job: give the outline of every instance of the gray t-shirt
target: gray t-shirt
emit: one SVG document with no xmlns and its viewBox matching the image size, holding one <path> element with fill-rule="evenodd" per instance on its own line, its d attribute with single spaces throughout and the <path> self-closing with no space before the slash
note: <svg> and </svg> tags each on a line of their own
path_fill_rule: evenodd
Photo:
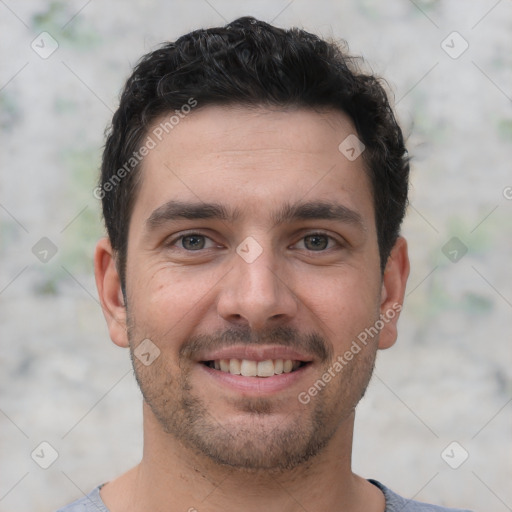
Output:
<svg viewBox="0 0 512 512">
<path fill-rule="evenodd" d="M 384 493 L 386 504 L 385 512 L 471 512 L 467 510 L 447 508 L 406 499 L 398 495 L 376 480 L 369 479 L 368 481 L 378 487 Z M 102 500 L 100 496 L 100 490 L 102 485 L 97 487 L 86 496 L 58 510 L 57 512 L 109 512 Z"/>
</svg>

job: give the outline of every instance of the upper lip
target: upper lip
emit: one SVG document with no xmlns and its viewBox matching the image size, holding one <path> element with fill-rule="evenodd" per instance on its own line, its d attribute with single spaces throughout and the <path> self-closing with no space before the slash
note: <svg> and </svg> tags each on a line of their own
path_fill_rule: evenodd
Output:
<svg viewBox="0 0 512 512">
<path fill-rule="evenodd" d="M 243 359 L 257 361 L 274 360 L 278 359 L 299 361 L 304 362 L 310 362 L 314 359 L 308 355 L 288 347 L 276 345 L 257 346 L 251 345 L 236 345 L 197 354 L 195 358 L 198 362 L 213 361 L 223 359 Z"/>
</svg>

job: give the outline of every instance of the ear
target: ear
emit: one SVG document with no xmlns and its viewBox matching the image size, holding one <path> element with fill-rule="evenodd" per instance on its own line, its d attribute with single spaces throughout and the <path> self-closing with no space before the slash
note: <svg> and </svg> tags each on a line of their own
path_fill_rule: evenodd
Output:
<svg viewBox="0 0 512 512">
<path fill-rule="evenodd" d="M 114 253 L 109 238 L 101 238 L 97 244 L 94 257 L 95 273 L 95 278 L 101 304 L 112 341 L 117 345 L 121 347 L 129 347 L 126 325 L 126 309 L 122 292 L 119 274 L 116 267 Z"/>
<path fill-rule="evenodd" d="M 386 349 L 392 346 L 395 342 L 397 338 L 397 324 L 400 312 L 402 308 L 407 280 L 409 275 L 410 265 L 408 256 L 407 243 L 403 237 L 399 237 L 396 242 L 387 260 L 382 281 L 380 312 L 384 327 L 380 330 L 378 349 Z"/>
</svg>

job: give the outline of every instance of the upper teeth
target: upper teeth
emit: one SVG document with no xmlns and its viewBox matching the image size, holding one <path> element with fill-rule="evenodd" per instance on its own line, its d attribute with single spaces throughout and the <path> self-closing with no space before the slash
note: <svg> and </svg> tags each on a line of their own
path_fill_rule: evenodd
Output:
<svg viewBox="0 0 512 512">
<path fill-rule="evenodd" d="M 248 377 L 269 377 L 277 374 L 288 373 L 296 369 L 300 366 L 300 361 L 278 359 L 274 360 L 257 361 L 242 359 L 221 359 L 214 361 L 214 368 L 218 370 L 236 375 L 240 375 Z"/>
</svg>

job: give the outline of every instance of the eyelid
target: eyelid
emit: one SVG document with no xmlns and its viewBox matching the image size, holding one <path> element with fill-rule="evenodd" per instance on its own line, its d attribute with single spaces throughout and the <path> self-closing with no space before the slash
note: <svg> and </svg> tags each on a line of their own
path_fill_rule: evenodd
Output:
<svg viewBox="0 0 512 512">
<path fill-rule="evenodd" d="M 167 247 L 171 247 L 175 245 L 179 241 L 184 238 L 188 236 L 195 235 L 201 236 L 205 238 L 210 240 L 211 242 L 216 243 L 211 237 L 203 233 L 199 230 L 195 229 L 195 230 L 182 231 L 171 236 L 166 238 L 163 245 Z M 178 249 L 187 250 L 182 248 Z M 187 252 L 193 252 L 192 250 Z"/>
<path fill-rule="evenodd" d="M 295 245 L 301 241 L 305 238 L 309 236 L 319 235 L 324 236 L 333 241 L 334 241 L 338 248 L 343 248 L 349 245 L 347 241 L 341 236 L 337 237 L 333 235 L 329 232 L 327 232 L 320 230 L 314 230 L 312 231 L 305 231 L 300 234 L 300 238 L 292 245 Z M 320 251 L 314 251 L 307 249 L 307 251 L 312 252 L 324 252 L 328 250 Z"/>
<path fill-rule="evenodd" d="M 319 235 L 324 236 L 333 241 L 340 248 L 348 246 L 348 242 L 344 238 L 340 237 L 338 238 L 327 232 L 320 230 L 304 230 L 300 235 L 300 237 L 291 245 L 293 246 L 302 241 L 309 236 Z M 190 229 L 192 230 L 183 231 L 170 236 L 163 244 L 167 247 L 172 247 L 180 240 L 188 236 L 195 235 L 202 236 L 214 243 L 216 243 L 211 237 L 201 232 L 201 229 Z M 310 252 L 318 252 L 310 250 L 305 249 Z M 186 251 L 190 253 L 195 251 Z M 319 252 L 326 252 L 325 251 L 317 251 Z M 179 248 L 183 250 L 187 249 Z"/>
</svg>

